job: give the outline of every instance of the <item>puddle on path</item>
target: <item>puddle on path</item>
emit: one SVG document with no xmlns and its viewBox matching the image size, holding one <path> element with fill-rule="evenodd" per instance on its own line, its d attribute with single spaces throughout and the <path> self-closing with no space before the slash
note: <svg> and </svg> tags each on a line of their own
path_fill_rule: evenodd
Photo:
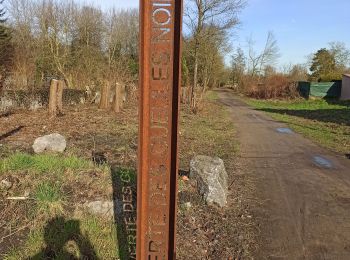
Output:
<svg viewBox="0 0 350 260">
<path fill-rule="evenodd" d="M 314 163 L 319 166 L 323 168 L 325 168 L 329 169 L 333 168 L 333 166 L 332 162 L 325 158 L 320 156 L 314 156 L 313 159 Z"/>
<path fill-rule="evenodd" d="M 294 133 L 293 130 L 292 130 L 289 128 L 277 128 L 276 131 L 280 133 L 287 134 L 293 134 Z"/>
</svg>

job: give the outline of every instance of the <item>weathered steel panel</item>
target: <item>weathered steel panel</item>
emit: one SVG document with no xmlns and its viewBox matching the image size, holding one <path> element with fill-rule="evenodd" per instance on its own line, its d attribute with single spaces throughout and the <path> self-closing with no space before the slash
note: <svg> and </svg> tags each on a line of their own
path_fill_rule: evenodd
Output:
<svg viewBox="0 0 350 260">
<path fill-rule="evenodd" d="M 140 56 L 140 111 L 138 189 L 137 234 L 137 259 L 157 260 L 166 259 L 175 259 L 175 234 L 176 212 L 177 182 L 177 159 L 178 117 L 180 74 L 181 30 L 182 16 L 182 0 L 154 0 L 148 1 L 140 0 L 140 27 L 141 33 Z"/>
</svg>

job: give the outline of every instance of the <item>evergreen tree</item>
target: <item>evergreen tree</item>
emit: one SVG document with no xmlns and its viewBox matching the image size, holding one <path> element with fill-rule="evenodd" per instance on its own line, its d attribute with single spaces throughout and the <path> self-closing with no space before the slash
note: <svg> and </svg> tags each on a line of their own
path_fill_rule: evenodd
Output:
<svg viewBox="0 0 350 260">
<path fill-rule="evenodd" d="M 336 61 L 334 55 L 328 50 L 324 48 L 319 50 L 315 53 L 313 58 L 312 63 L 310 70 L 313 74 L 311 76 L 313 80 L 324 81 L 321 79 L 327 78 L 335 72 L 336 66 Z"/>
</svg>

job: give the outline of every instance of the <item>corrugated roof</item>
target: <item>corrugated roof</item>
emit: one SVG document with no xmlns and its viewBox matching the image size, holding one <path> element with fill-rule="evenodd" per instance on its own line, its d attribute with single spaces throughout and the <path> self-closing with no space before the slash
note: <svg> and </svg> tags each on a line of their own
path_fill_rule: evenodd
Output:
<svg viewBox="0 0 350 260">
<path fill-rule="evenodd" d="M 343 76 L 350 77 L 350 74 L 343 74 Z"/>
</svg>

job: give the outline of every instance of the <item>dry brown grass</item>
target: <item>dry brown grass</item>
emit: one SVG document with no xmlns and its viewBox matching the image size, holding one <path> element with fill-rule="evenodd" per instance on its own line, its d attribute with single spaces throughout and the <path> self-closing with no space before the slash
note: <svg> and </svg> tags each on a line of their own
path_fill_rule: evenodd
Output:
<svg viewBox="0 0 350 260">
<path fill-rule="evenodd" d="M 0 180 L 13 176 L 14 187 L 0 196 L 0 200 L 13 195 L 22 195 L 28 190 L 31 197 L 37 194 L 42 200 L 44 208 L 53 201 L 53 207 L 59 201 L 64 209 L 63 214 L 67 220 L 80 220 L 82 233 L 88 236 L 101 259 L 116 259 L 117 251 L 117 242 L 115 228 L 112 222 L 74 213 L 77 205 L 97 199 L 109 200 L 113 192 L 110 171 L 91 165 L 91 150 L 104 152 L 109 162 L 124 167 L 135 168 L 137 149 L 137 114 L 136 105 L 124 109 L 122 113 L 116 115 L 93 107 L 81 106 L 68 108 L 64 116 L 49 121 L 47 111 L 41 110 L 36 112 L 18 111 L 6 118 L 6 124 L 0 124 L 0 131 L 5 133 L 19 126 L 25 126 L 19 132 L 4 139 L 0 152 L 0 159 L 11 157 L 15 150 L 30 154 L 31 145 L 36 137 L 53 132 L 62 133 L 68 139 L 68 150 L 62 158 L 69 158 L 69 167 L 64 167 L 58 172 L 51 172 L 52 167 L 31 165 L 31 167 L 7 168 L 0 175 Z M 217 94 L 210 92 L 200 110 L 195 114 L 185 108 L 182 109 L 180 131 L 180 165 L 182 170 L 188 170 L 190 159 L 195 155 L 201 154 L 221 157 L 224 161 L 230 177 L 230 195 L 228 208 L 222 210 L 205 205 L 199 196 L 193 183 L 180 181 L 178 232 L 178 259 L 250 259 L 255 247 L 255 219 L 249 218 L 251 203 L 246 200 L 251 194 L 254 188 L 247 175 L 242 175 L 234 159 L 238 150 L 234 125 L 225 107 L 217 102 Z M 0 206 L 6 209 L 1 212 L 0 237 L 8 236 L 0 248 L 8 249 L 15 245 L 13 252 L 6 250 L 6 259 L 25 259 L 41 250 L 45 243 L 43 226 L 47 223 L 45 213 L 38 216 L 34 213 L 38 202 L 34 200 L 8 202 L 3 200 Z M 193 206 L 188 210 L 183 207 L 183 203 L 190 201 Z M 78 169 L 74 165 L 74 157 L 81 159 Z M 59 192 L 55 185 L 44 185 L 49 182 L 59 184 Z M 49 162 L 56 161 L 51 156 Z"/>
<path fill-rule="evenodd" d="M 195 260 L 208 259 L 252 259 L 256 248 L 256 223 L 251 213 L 254 202 L 250 198 L 254 197 L 254 183 L 248 175 L 242 174 L 243 170 L 241 166 L 237 164 L 236 157 L 240 154 L 234 124 L 227 109 L 217 101 L 218 97 L 215 92 L 209 92 L 205 97 L 205 104 L 196 115 L 189 113 L 182 116 L 180 139 L 181 152 L 180 157 L 180 165 L 182 170 L 187 171 L 191 158 L 196 155 L 218 156 L 223 159 L 229 176 L 229 191 L 228 206 L 223 209 L 207 206 L 198 194 L 196 184 L 192 181 L 180 181 L 177 242 L 178 246 L 177 259 L 191 259 Z M 189 209 L 185 206 L 188 202 L 192 205 Z"/>
</svg>

